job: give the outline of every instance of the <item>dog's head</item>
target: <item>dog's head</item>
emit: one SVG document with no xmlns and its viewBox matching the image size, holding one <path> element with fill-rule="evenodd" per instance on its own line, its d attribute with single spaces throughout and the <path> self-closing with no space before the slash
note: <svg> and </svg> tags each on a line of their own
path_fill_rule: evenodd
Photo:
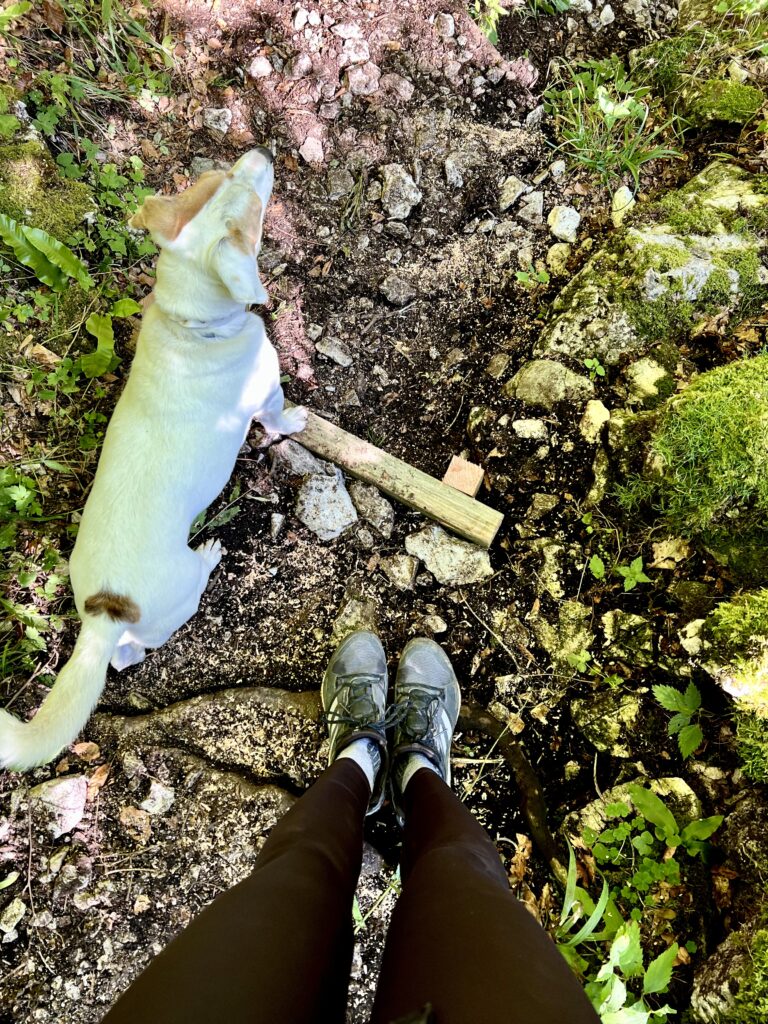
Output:
<svg viewBox="0 0 768 1024">
<path fill-rule="evenodd" d="M 273 157 L 269 150 L 259 147 L 242 156 L 230 170 L 205 172 L 195 183 L 178 196 L 149 196 L 129 222 L 131 227 L 147 230 L 158 247 L 176 254 L 204 274 L 219 280 L 235 301 L 245 304 L 264 303 L 269 298 L 259 278 L 257 256 L 260 249 L 264 212 L 274 184 Z"/>
</svg>

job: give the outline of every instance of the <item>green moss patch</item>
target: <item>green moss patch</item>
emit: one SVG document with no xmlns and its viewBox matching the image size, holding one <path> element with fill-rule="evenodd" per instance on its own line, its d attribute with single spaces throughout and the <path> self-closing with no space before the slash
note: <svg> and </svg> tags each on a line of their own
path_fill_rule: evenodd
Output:
<svg viewBox="0 0 768 1024">
<path fill-rule="evenodd" d="M 62 178 L 46 146 L 36 140 L 0 146 L 0 212 L 20 222 L 46 231 L 64 243 L 82 223 L 85 216 L 95 210 L 91 190 L 83 183 Z"/>
<path fill-rule="evenodd" d="M 738 750 L 742 768 L 746 776 L 758 783 L 768 783 L 768 718 L 752 713 L 744 711 L 740 711 L 735 714 Z"/>
<path fill-rule="evenodd" d="M 714 121 L 719 121 L 744 125 L 754 118 L 766 100 L 761 90 L 753 86 L 725 80 L 710 80 L 693 91 L 693 98 L 689 106 L 689 112 L 692 120 L 698 124 L 707 124 Z"/>
<path fill-rule="evenodd" d="M 768 1020 L 768 929 L 761 929 L 755 933 L 750 946 L 749 969 L 743 977 L 739 979 L 739 989 L 732 1007 L 727 1014 L 727 1024 L 756 1024 L 760 1021 Z"/>
</svg>

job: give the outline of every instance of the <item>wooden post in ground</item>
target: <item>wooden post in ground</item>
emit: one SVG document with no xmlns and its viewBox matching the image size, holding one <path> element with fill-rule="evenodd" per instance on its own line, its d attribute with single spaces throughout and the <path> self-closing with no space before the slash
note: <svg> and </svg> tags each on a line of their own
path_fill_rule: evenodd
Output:
<svg viewBox="0 0 768 1024">
<path fill-rule="evenodd" d="M 333 462 L 355 477 L 375 486 L 394 499 L 426 515 L 465 539 L 486 548 L 492 543 L 503 521 L 503 514 L 487 506 L 457 489 L 436 479 L 309 411 L 306 429 L 292 438 L 316 454 Z"/>
</svg>

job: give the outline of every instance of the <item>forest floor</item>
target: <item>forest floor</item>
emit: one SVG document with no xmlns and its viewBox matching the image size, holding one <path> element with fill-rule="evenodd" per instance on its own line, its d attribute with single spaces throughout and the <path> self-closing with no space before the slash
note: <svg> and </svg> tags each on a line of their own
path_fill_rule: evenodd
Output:
<svg viewBox="0 0 768 1024">
<path fill-rule="evenodd" d="M 746 792 L 724 694 L 691 664 L 679 632 L 734 586 L 708 556 L 646 524 L 627 522 L 609 493 L 594 503 L 595 442 L 582 427 L 583 403 L 567 400 L 534 409 L 502 387 L 527 362 L 557 293 L 612 233 L 611 196 L 624 180 L 640 206 L 685 183 L 721 152 L 764 172 L 764 158 L 727 127 L 699 135 L 677 155 L 607 181 L 558 154 L 552 115 L 541 99 L 556 58 L 603 60 L 674 32 L 676 7 L 661 0 L 632 0 L 515 9 L 500 21 L 494 46 L 460 5 L 429 0 L 339 0 L 302 6 L 271 0 L 159 0 L 146 15 L 147 32 L 163 49 L 133 35 L 139 65 L 94 71 L 101 91 L 50 98 L 79 58 L 65 6 L 51 0 L 29 15 L 23 46 L 10 35 L 0 56 L 55 156 L 72 152 L 109 211 L 98 244 L 98 279 L 115 299 L 151 291 L 153 259 L 130 234 L 103 257 L 109 225 L 124 219 L 146 189 L 175 194 L 204 170 L 230 163 L 254 144 L 274 147 L 276 179 L 259 267 L 271 298 L 264 317 L 281 362 L 288 397 L 439 479 L 457 454 L 486 468 L 479 499 L 505 514 L 486 574 L 436 577 L 427 558 L 406 553 L 406 540 L 430 524 L 406 507 L 351 490 L 359 514 L 337 538 L 324 542 L 295 516 L 298 472 L 265 447 L 255 425 L 228 486 L 197 530 L 198 541 L 217 536 L 226 552 L 192 620 L 141 665 L 110 675 L 97 711 L 79 742 L 53 766 L 0 777 L 6 815 L 0 825 L 0 922 L 0 1022 L 53 1021 L 93 1024 L 155 953 L 214 896 L 246 876 L 271 826 L 322 770 L 326 754 L 317 696 L 323 669 L 338 639 L 361 624 L 378 630 L 392 663 L 411 636 L 431 635 L 451 654 L 466 700 L 490 712 L 523 748 L 542 786 L 551 831 L 613 787 L 636 779 L 675 779 L 690 820 L 730 813 Z M 67 364 L 94 344 L 81 326 L 97 307 L 90 292 L 67 330 L 15 306 L 0 327 L 2 453 L 9 464 L 23 467 L 40 508 L 14 532 L 4 611 L 23 651 L 11 660 L 7 643 L 2 696 L 20 716 L 37 708 L 77 634 L 65 564 L 107 419 L 128 373 L 138 316 L 114 321 L 116 360 L 96 379 L 67 377 Z M 455 789 L 495 840 L 515 891 L 549 930 L 557 931 L 563 898 L 523 813 L 513 771 L 491 734 L 464 721 L 454 745 Z M 646 956 L 679 944 L 669 1004 L 686 1011 L 697 966 L 740 921 L 743 888 L 731 833 L 708 866 L 693 858 L 653 904 L 626 896 L 623 911 L 643 909 Z M 349 1012 L 349 1024 L 365 1022 L 395 894 L 398 834 L 390 809 L 368 824 Z M 674 661 L 703 696 L 702 743 L 684 760 L 650 686 L 669 682 Z M 686 350 L 686 375 L 762 349 L 766 322 L 757 315 L 739 336 L 711 334 Z M 555 270 L 548 213 L 561 205 L 580 214 L 576 236 Z M 585 609 L 583 642 L 553 654 L 552 632 L 568 643 L 560 611 L 570 601 Z M 610 409 L 626 404 L 624 385 L 583 369 L 593 397 Z M 579 850 L 581 879 L 596 900 L 600 889 L 581 826 L 569 819 L 568 834 Z M 633 615 L 643 656 L 609 636 L 606 613 Z M 642 574 L 635 587 L 586 571 L 598 551 L 604 561 Z M 613 723 L 624 709 L 618 743 L 594 744 L 602 713 Z M 29 790 L 52 779 L 64 784 L 47 803 Z M 24 274 L 8 265 L 17 289 Z"/>
</svg>

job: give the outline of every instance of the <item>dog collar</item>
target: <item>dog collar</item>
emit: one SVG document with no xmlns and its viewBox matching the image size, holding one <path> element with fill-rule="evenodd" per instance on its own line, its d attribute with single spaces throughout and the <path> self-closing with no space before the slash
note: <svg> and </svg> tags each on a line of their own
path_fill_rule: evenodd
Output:
<svg viewBox="0 0 768 1024">
<path fill-rule="evenodd" d="M 241 332 L 245 325 L 250 314 L 244 310 L 239 310 L 223 317 L 206 320 L 182 319 L 168 316 L 172 321 L 189 330 L 196 331 L 204 340 L 223 339 L 230 338 Z"/>
</svg>

